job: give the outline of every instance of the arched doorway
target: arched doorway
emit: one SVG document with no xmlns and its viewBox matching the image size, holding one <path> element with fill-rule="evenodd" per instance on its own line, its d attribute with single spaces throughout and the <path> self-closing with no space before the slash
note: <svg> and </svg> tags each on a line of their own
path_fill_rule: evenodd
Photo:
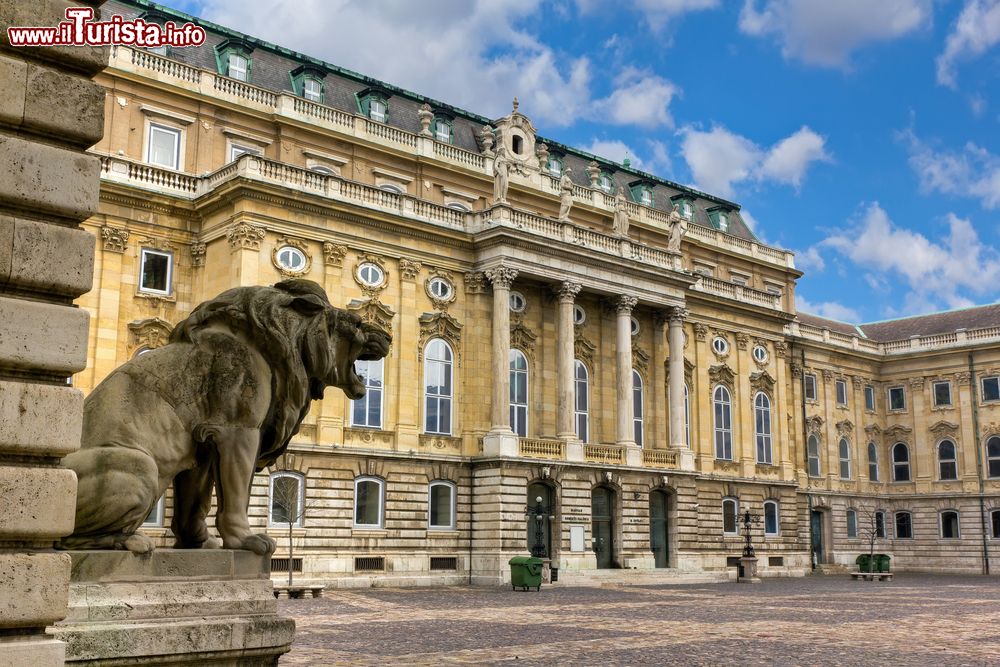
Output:
<svg viewBox="0 0 1000 667">
<path fill-rule="evenodd" d="M 614 501 L 614 492 L 607 487 L 599 486 L 592 490 L 592 546 L 597 558 L 597 568 L 606 569 L 614 567 L 613 537 L 614 533 L 613 519 Z"/>
<path fill-rule="evenodd" d="M 649 495 L 650 545 L 654 558 L 656 568 L 665 568 L 670 566 L 669 559 L 668 506 L 669 498 L 668 494 L 660 490 L 653 490 Z"/>
<path fill-rule="evenodd" d="M 528 485 L 527 494 L 527 545 L 530 553 L 546 559 L 552 558 L 552 542 L 551 537 L 552 529 L 550 517 L 555 514 L 555 508 L 553 502 L 553 492 L 550 486 L 541 482 L 534 482 Z"/>
</svg>

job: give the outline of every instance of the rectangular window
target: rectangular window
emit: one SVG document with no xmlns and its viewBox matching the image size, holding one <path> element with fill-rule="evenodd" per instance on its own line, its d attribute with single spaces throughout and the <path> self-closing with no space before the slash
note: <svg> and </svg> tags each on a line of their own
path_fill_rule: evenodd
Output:
<svg viewBox="0 0 1000 667">
<path fill-rule="evenodd" d="M 435 136 L 438 141 L 447 143 L 451 143 L 451 127 L 447 124 L 443 122 L 437 122 L 435 130 Z"/>
<path fill-rule="evenodd" d="M 382 427 L 383 366 L 384 360 L 360 360 L 355 362 L 355 371 L 362 380 L 366 388 L 366 393 L 362 398 L 352 401 L 351 420 L 352 426 L 378 429 Z"/>
<path fill-rule="evenodd" d="M 729 535 L 734 535 L 738 534 L 738 502 L 734 499 L 729 498 L 723 500 L 723 533 Z"/>
<path fill-rule="evenodd" d="M 323 98 L 323 92 L 321 83 L 315 79 L 309 78 L 303 79 L 303 96 L 305 99 L 317 102 L 322 102 Z"/>
<path fill-rule="evenodd" d="M 901 411 L 906 409 L 905 394 L 904 387 L 900 386 L 895 387 L 890 387 L 888 390 L 888 395 L 889 411 Z"/>
<path fill-rule="evenodd" d="M 142 249 L 141 254 L 140 279 L 139 291 L 166 295 L 170 294 L 172 274 L 172 254 L 165 252 L 147 249 Z"/>
<path fill-rule="evenodd" d="M 865 410 L 871 412 L 875 412 L 875 391 L 873 385 L 866 385 L 864 389 L 865 405 Z"/>
<path fill-rule="evenodd" d="M 142 525 L 149 527 L 163 527 L 164 511 L 164 496 L 160 496 L 160 497 L 144 521 Z"/>
<path fill-rule="evenodd" d="M 816 389 L 816 376 L 811 374 L 806 374 L 804 377 L 804 391 L 806 400 L 816 400 L 817 396 Z"/>
<path fill-rule="evenodd" d="M 231 144 L 229 152 L 229 161 L 231 162 L 235 160 L 243 154 L 248 154 L 260 156 L 262 155 L 262 150 L 257 147 L 253 147 L 235 144 Z"/>
<path fill-rule="evenodd" d="M 898 539 L 908 539 L 912 538 L 912 527 L 911 516 L 909 512 L 900 512 L 895 515 L 895 523 L 896 533 L 895 537 Z"/>
<path fill-rule="evenodd" d="M 249 75 L 248 60 L 245 56 L 233 53 L 229 53 L 228 62 L 227 75 L 232 78 L 242 81 L 249 81 Z"/>
<path fill-rule="evenodd" d="M 774 536 L 779 535 L 779 524 L 778 503 L 773 501 L 769 501 L 764 503 L 764 513 L 765 535 Z"/>
<path fill-rule="evenodd" d="M 386 114 L 387 108 L 385 102 L 378 99 L 371 99 L 369 102 L 369 117 L 373 120 L 380 122 L 386 122 Z"/>
<path fill-rule="evenodd" d="M 881 511 L 877 511 L 875 515 L 875 527 L 876 537 L 884 539 L 886 537 L 885 520 L 885 513 Z"/>
<path fill-rule="evenodd" d="M 847 388 L 847 384 L 845 380 L 836 380 L 836 398 L 838 406 L 845 407 L 848 405 Z"/>
<path fill-rule="evenodd" d="M 993 538 L 1000 538 L 1000 510 L 994 510 L 991 514 L 991 533 Z"/>
<path fill-rule="evenodd" d="M 855 510 L 847 510 L 847 538 L 857 538 L 858 534 L 857 525 L 857 515 Z"/>
<path fill-rule="evenodd" d="M 951 389 L 950 382 L 946 381 L 939 382 L 933 382 L 934 407 L 948 406 L 952 405 Z"/>
<path fill-rule="evenodd" d="M 449 482 L 435 482 L 430 485 L 429 492 L 429 529 L 455 529 L 455 487 Z"/>
<path fill-rule="evenodd" d="M 147 149 L 146 162 L 175 170 L 179 170 L 181 131 L 173 128 L 150 123 Z"/>
<path fill-rule="evenodd" d="M 983 401 L 1000 401 L 1000 377 L 984 377 L 981 382 L 982 386 L 982 391 Z"/>
</svg>

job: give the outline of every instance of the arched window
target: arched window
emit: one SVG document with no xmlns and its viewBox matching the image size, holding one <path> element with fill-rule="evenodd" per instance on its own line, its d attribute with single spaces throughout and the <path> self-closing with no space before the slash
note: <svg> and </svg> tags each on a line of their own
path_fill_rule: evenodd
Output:
<svg viewBox="0 0 1000 667">
<path fill-rule="evenodd" d="M 455 517 L 456 494 L 454 482 L 440 480 L 431 482 L 429 486 L 429 496 L 428 527 L 432 530 L 453 530 L 456 524 Z"/>
<path fill-rule="evenodd" d="M 684 399 L 685 421 L 685 431 L 686 443 L 690 448 L 690 418 L 689 395 L 689 391 L 686 383 L 684 386 Z"/>
<path fill-rule="evenodd" d="M 269 524 L 274 525 L 293 526 L 301 527 L 304 507 L 304 477 L 298 473 L 290 472 L 275 472 L 270 475 L 269 484 Z"/>
<path fill-rule="evenodd" d="M 868 457 L 869 480 L 875 482 L 879 482 L 879 473 L 878 452 L 876 444 L 873 442 L 869 442 L 867 447 Z"/>
<path fill-rule="evenodd" d="M 988 439 L 986 448 L 987 452 L 988 476 L 991 478 L 1000 478 L 1000 436 L 993 436 Z"/>
<path fill-rule="evenodd" d="M 366 390 L 364 397 L 352 401 L 351 418 L 351 426 L 381 429 L 382 424 L 383 373 L 384 369 L 383 359 L 376 360 L 359 360 L 355 362 L 355 370 L 364 383 Z"/>
<path fill-rule="evenodd" d="M 713 391 L 714 417 L 715 454 L 716 459 L 733 460 L 732 438 L 731 405 L 730 393 L 726 386 L 720 385 Z"/>
<path fill-rule="evenodd" d="M 990 519 L 991 533 L 992 538 L 996 538 L 1000 539 L 1000 510 L 993 510 L 990 515 Z"/>
<path fill-rule="evenodd" d="M 909 539 L 913 537 L 912 528 L 912 517 L 910 512 L 905 511 L 895 512 L 895 537 L 898 539 Z"/>
<path fill-rule="evenodd" d="M 725 498 L 722 503 L 723 517 L 723 533 L 727 535 L 738 535 L 738 500 L 734 498 Z"/>
<path fill-rule="evenodd" d="M 634 439 L 637 445 L 642 446 L 644 434 L 643 423 L 644 406 L 643 385 L 642 379 L 638 371 L 633 370 L 632 377 L 633 413 L 634 435 Z"/>
<path fill-rule="evenodd" d="M 819 445 L 819 439 L 815 434 L 811 434 L 808 438 L 807 443 L 808 471 L 809 476 L 814 477 L 819 477 L 821 473 Z"/>
<path fill-rule="evenodd" d="M 509 389 L 510 421 L 512 430 L 520 437 L 527 437 L 528 399 L 528 366 L 526 357 L 520 350 L 510 349 L 509 356 L 510 385 Z"/>
<path fill-rule="evenodd" d="M 779 513 L 779 505 L 777 501 L 769 500 L 764 502 L 764 531 L 766 536 L 777 536 L 780 530 Z"/>
<path fill-rule="evenodd" d="M 948 510 L 940 512 L 940 530 L 941 538 L 946 539 L 959 539 L 960 535 L 959 512 L 952 510 Z"/>
<path fill-rule="evenodd" d="M 958 480 L 957 470 L 956 447 L 954 442 L 950 440 L 944 440 L 938 444 L 939 471 L 941 480 Z"/>
<path fill-rule="evenodd" d="M 353 528 L 366 529 L 382 529 L 384 520 L 384 484 L 381 479 L 369 477 L 360 477 L 355 480 L 354 517 Z"/>
<path fill-rule="evenodd" d="M 858 536 L 857 511 L 853 509 L 848 509 L 846 514 L 847 526 L 847 538 L 857 538 Z"/>
<path fill-rule="evenodd" d="M 589 439 L 589 381 L 588 370 L 583 362 L 578 359 L 575 362 L 574 373 L 575 403 L 574 408 L 576 437 L 581 441 L 586 443 Z"/>
<path fill-rule="evenodd" d="M 839 442 L 839 455 L 840 475 L 841 479 L 849 480 L 851 477 L 850 444 L 847 438 L 842 438 Z"/>
<path fill-rule="evenodd" d="M 900 442 L 893 445 L 892 449 L 893 471 L 893 480 L 896 482 L 910 481 L 910 466 L 908 446 L 904 443 Z"/>
<path fill-rule="evenodd" d="M 425 432 L 439 434 L 451 434 L 453 386 L 452 376 L 453 354 L 450 346 L 443 339 L 432 339 L 427 344 L 425 350 L 424 376 L 425 396 Z"/>
<path fill-rule="evenodd" d="M 754 402 L 755 424 L 755 433 L 757 462 L 763 464 L 772 464 L 771 409 L 770 401 L 766 394 L 759 392 L 756 396 Z"/>
</svg>

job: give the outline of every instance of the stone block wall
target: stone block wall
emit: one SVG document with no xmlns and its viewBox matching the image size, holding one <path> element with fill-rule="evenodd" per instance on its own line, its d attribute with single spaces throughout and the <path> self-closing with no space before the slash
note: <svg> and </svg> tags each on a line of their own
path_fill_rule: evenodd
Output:
<svg viewBox="0 0 1000 667">
<path fill-rule="evenodd" d="M 98 210 L 99 160 L 83 152 L 103 136 L 104 89 L 90 80 L 109 60 L 104 48 L 14 48 L 5 40 L 8 26 L 55 26 L 72 3 L 55 0 L 28 2 L 5 0 L 0 1 L 0 154 L 0 354 L 0 499 L 5 507 L 0 522 L 0 653 L 8 665 L 61 665 L 65 659 L 63 643 L 44 634 L 44 628 L 67 615 L 70 556 L 53 550 L 53 542 L 73 531 L 77 482 L 72 472 L 58 467 L 59 459 L 79 447 L 83 404 L 81 392 L 67 385 L 67 378 L 86 367 L 89 317 L 71 302 L 92 287 L 95 238 L 78 225 Z"/>
</svg>

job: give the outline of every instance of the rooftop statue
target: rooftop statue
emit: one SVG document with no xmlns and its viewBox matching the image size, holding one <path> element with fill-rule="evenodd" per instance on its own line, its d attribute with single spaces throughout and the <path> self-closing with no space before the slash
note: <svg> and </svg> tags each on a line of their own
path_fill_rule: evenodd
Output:
<svg viewBox="0 0 1000 667">
<path fill-rule="evenodd" d="M 627 207 L 627 200 L 625 196 L 623 187 L 619 186 L 616 194 L 615 209 L 613 219 L 613 228 L 615 233 L 622 236 L 627 236 L 629 228 L 629 217 Z"/>
<path fill-rule="evenodd" d="M 493 171 L 494 177 L 494 203 L 506 203 L 509 183 L 510 165 L 505 146 L 501 143 L 497 150 L 494 160 L 494 167 Z"/>
<path fill-rule="evenodd" d="M 669 228 L 668 251 L 673 252 L 680 252 L 682 238 L 686 233 L 689 224 L 687 219 L 679 213 L 678 204 L 674 204 L 668 220 Z"/>
<path fill-rule="evenodd" d="M 560 181 L 560 207 L 558 217 L 558 221 L 568 221 L 573 202 L 573 183 L 569 175 L 573 171 L 568 166 L 564 171 Z"/>
<path fill-rule="evenodd" d="M 152 540 L 136 532 L 169 484 L 174 484 L 174 515 L 171 526 L 178 548 L 219 547 L 218 541 L 209 537 L 206 521 L 214 486 L 218 507 L 216 523 L 224 548 L 245 549 L 264 555 L 272 553 L 275 545 L 270 536 L 252 533 L 246 516 L 253 472 L 270 465 L 284 452 L 314 400 L 321 399 L 327 386 L 339 387 L 351 400 L 364 396 L 365 385 L 354 369 L 355 360 L 377 360 L 387 355 L 391 337 L 351 313 L 332 306 L 321 286 L 311 281 L 294 278 L 269 287 L 234 287 L 202 304 L 174 328 L 167 345 L 130 360 L 108 376 L 85 400 L 82 448 L 65 458 L 63 464 L 77 472 L 78 488 L 75 531 L 59 545 L 71 549 L 128 549 L 142 554 L 153 549 Z"/>
</svg>

